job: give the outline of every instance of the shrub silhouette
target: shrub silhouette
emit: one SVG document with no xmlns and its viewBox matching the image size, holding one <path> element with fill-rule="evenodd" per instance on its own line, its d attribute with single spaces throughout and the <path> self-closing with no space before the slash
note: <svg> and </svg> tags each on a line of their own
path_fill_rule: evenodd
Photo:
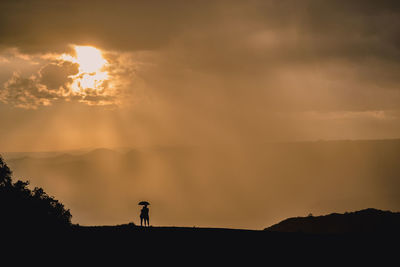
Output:
<svg viewBox="0 0 400 267">
<path fill-rule="evenodd" d="M 0 155 L 0 231 L 6 231 L 10 230 L 27 231 L 46 230 L 66 228 L 71 226 L 71 215 L 69 210 L 65 209 L 64 205 L 52 197 L 46 194 L 42 188 L 35 187 L 33 191 L 28 188 L 29 182 L 24 182 L 19 180 L 13 183 L 12 178 L 12 172 L 6 164 Z"/>
</svg>

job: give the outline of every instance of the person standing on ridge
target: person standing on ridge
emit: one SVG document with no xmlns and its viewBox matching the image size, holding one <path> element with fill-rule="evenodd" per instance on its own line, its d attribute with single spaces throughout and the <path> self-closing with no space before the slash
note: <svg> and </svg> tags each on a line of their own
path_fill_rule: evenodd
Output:
<svg viewBox="0 0 400 267">
<path fill-rule="evenodd" d="M 144 226 L 146 226 L 146 223 L 148 227 L 149 225 L 149 211 L 148 204 L 145 204 L 141 210 L 140 216 L 141 226 L 143 226 L 143 220 L 144 222 Z"/>
</svg>

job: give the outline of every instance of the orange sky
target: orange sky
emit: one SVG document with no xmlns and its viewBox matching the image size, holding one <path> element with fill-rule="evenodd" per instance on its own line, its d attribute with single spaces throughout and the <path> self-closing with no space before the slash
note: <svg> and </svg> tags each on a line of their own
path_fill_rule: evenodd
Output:
<svg viewBox="0 0 400 267">
<path fill-rule="evenodd" d="M 398 29 L 395 25 L 399 14 L 397 1 L 347 1 L 345 5 L 325 0 L 323 5 L 317 1 L 168 1 L 120 1 L 115 2 L 104 1 L 77 3 L 69 1 L 41 1 L 2 1 L 0 6 L 2 21 L 0 47 L 0 103 L 1 119 L 0 142 L 1 150 L 47 150 L 85 147 L 256 142 L 284 140 L 354 139 L 396 138 L 400 136 L 399 109 L 400 97 L 398 73 L 399 65 Z M 101 60 L 96 73 L 91 73 L 87 63 L 81 62 L 90 72 L 84 72 L 78 61 L 76 47 L 93 46 L 101 57 L 88 59 L 93 62 Z"/>
</svg>

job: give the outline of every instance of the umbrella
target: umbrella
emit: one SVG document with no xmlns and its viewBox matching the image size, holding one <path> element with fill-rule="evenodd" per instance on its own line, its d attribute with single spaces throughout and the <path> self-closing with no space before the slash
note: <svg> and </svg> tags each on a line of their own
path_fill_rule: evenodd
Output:
<svg viewBox="0 0 400 267">
<path fill-rule="evenodd" d="M 146 201 L 142 201 L 137 204 L 139 205 L 150 205 L 150 203 Z"/>
</svg>

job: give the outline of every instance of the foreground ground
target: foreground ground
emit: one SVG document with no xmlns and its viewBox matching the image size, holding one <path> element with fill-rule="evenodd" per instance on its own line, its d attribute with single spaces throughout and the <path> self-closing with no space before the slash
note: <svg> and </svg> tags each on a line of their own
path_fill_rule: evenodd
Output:
<svg viewBox="0 0 400 267">
<path fill-rule="evenodd" d="M 133 265 L 144 262 L 151 266 L 161 263 L 172 263 L 189 265 L 200 264 L 213 266 L 219 264 L 225 266 L 236 263 L 245 263 L 244 266 L 266 265 L 273 262 L 306 264 L 311 265 L 325 265 L 333 263 L 346 266 L 350 263 L 355 263 L 375 261 L 381 264 L 396 257 L 399 238 L 398 234 L 345 234 L 347 235 L 289 233 L 254 230 L 249 230 L 205 228 L 165 227 L 154 227 L 144 228 L 131 225 L 122 225 L 118 226 L 102 226 L 88 227 L 76 226 L 71 230 L 60 232 L 54 232 L 50 235 L 37 233 L 28 237 L 9 239 L 10 247 L 17 248 L 24 256 L 31 255 L 30 259 L 40 259 L 40 261 L 52 258 L 62 262 L 80 266 L 84 262 L 92 266 L 96 263 L 112 262 L 112 266 Z"/>
</svg>

